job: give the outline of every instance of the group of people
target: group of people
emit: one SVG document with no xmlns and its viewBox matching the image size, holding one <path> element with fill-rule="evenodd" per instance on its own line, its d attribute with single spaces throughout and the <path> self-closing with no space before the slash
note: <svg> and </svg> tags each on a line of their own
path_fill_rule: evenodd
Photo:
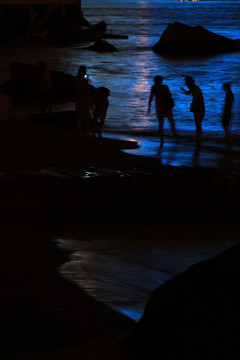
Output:
<svg viewBox="0 0 240 360">
<path fill-rule="evenodd" d="M 100 138 L 101 136 L 109 104 L 108 98 L 110 94 L 109 88 L 101 87 L 96 88 L 89 83 L 86 66 L 81 65 L 78 70 L 74 85 L 74 91 L 76 99 L 76 121 L 79 134 L 81 138 L 84 136 L 89 137 L 92 133 L 93 137 L 97 133 Z M 159 132 L 162 147 L 164 143 L 164 118 L 168 118 L 174 137 L 177 137 L 172 110 L 174 106 L 174 101 L 168 86 L 163 83 L 163 77 L 157 74 L 154 78 L 154 83 L 151 89 L 148 104 L 148 112 L 150 115 L 152 102 L 155 97 L 156 113 L 159 125 Z M 193 76 L 186 76 L 185 81 L 187 88 L 179 88 L 187 95 L 192 95 L 192 101 L 190 105 L 190 110 L 193 114 L 196 128 L 196 142 L 197 146 L 201 146 L 202 136 L 202 123 L 205 113 L 205 107 L 203 94 L 201 89 L 195 82 Z M 51 113 L 51 93 L 53 84 L 50 72 L 43 61 L 38 63 L 38 66 L 41 76 L 40 86 L 38 87 L 41 91 L 42 104 L 45 112 Z M 230 130 L 230 122 L 232 114 L 232 108 L 234 96 L 229 83 L 224 83 L 223 88 L 225 92 L 225 98 L 222 121 L 222 125 L 224 129 L 226 142 L 231 149 L 232 144 L 232 138 Z"/>
<path fill-rule="evenodd" d="M 108 98 L 111 92 L 105 87 L 100 87 L 96 88 L 90 84 L 87 75 L 87 68 L 83 65 L 79 67 L 77 75 L 74 82 L 74 87 L 73 91 L 76 99 L 76 121 L 78 130 L 80 137 L 93 135 L 97 134 L 101 137 L 102 132 L 108 108 L 109 104 Z M 37 65 L 37 79 L 35 88 L 33 90 L 35 95 L 39 98 L 43 113 L 52 113 L 52 101 L 53 81 L 51 73 L 48 69 L 44 61 L 40 61 Z"/>
<path fill-rule="evenodd" d="M 164 132 L 163 125 L 165 116 L 167 118 L 171 126 L 173 134 L 176 137 L 175 123 L 173 118 L 172 109 L 174 106 L 174 102 L 168 86 L 163 83 L 163 78 L 159 75 L 154 76 L 154 84 L 151 89 L 148 105 L 148 113 L 150 113 L 153 99 L 155 97 L 156 113 L 159 124 L 159 133 L 162 147 L 164 143 Z M 190 110 L 193 114 L 196 127 L 196 142 L 197 146 L 201 146 L 202 134 L 202 123 L 205 113 L 205 107 L 203 94 L 199 86 L 195 82 L 192 76 L 185 76 L 185 82 L 188 89 L 181 87 L 180 89 L 187 95 L 192 94 L 192 101 L 190 105 Z M 232 137 L 229 129 L 232 111 L 232 108 L 234 97 L 229 83 L 224 83 L 223 88 L 226 92 L 222 121 L 222 125 L 225 132 L 226 141 L 231 149 L 232 144 Z"/>
<path fill-rule="evenodd" d="M 76 107 L 76 118 L 78 131 L 81 138 L 84 136 L 89 137 L 91 133 L 94 137 L 96 133 L 101 137 L 102 131 L 104 124 L 107 112 L 109 106 L 109 102 L 108 98 L 110 94 L 109 88 L 101 87 L 96 88 L 88 82 L 87 71 L 87 67 L 83 65 L 79 67 L 75 83 Z"/>
</svg>

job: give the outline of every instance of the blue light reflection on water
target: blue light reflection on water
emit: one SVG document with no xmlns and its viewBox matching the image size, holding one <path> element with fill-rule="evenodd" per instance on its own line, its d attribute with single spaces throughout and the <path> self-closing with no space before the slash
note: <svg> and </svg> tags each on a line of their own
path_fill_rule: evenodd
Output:
<svg viewBox="0 0 240 360">
<path fill-rule="evenodd" d="M 222 35 L 232 38 L 240 38 L 240 31 L 239 18 L 240 6 L 239 2 L 201 2 L 195 3 L 187 2 L 126 2 L 104 2 L 98 5 L 93 13 L 90 1 L 86 6 L 85 14 L 89 18 L 96 21 L 95 12 L 105 19 L 112 29 L 117 32 L 129 33 L 129 41 L 116 41 L 116 45 L 120 50 L 118 57 L 120 67 L 124 73 L 120 72 L 115 78 L 113 89 L 116 98 L 111 97 L 111 105 L 106 126 L 115 127 L 115 120 L 118 113 L 123 117 L 121 125 L 127 128 L 138 125 L 144 128 L 153 127 L 155 122 L 154 114 L 149 118 L 146 113 L 147 101 L 153 77 L 156 73 L 161 73 L 172 91 L 176 105 L 173 112 L 179 129 L 195 129 L 189 110 L 190 99 L 181 94 L 179 89 L 184 83 L 184 75 L 190 74 L 196 77 L 196 81 L 201 87 L 205 96 L 206 106 L 207 111 L 204 123 L 205 131 L 213 132 L 219 130 L 224 96 L 221 86 L 224 81 L 231 81 L 233 85 L 233 90 L 236 94 L 235 109 L 235 115 L 233 127 L 234 131 L 238 131 L 239 127 L 239 67 L 239 54 L 227 54 L 204 58 L 195 59 L 179 58 L 165 58 L 153 53 L 151 48 L 158 40 L 162 32 L 168 24 L 176 20 L 192 25 L 201 25 Z M 121 98 L 122 105 L 120 110 L 117 103 L 117 97 Z M 108 8 L 108 12 L 104 13 L 104 8 Z"/>
<path fill-rule="evenodd" d="M 92 296 L 101 301 L 107 304 L 116 310 L 132 318 L 133 320 L 138 321 L 142 315 L 145 307 L 153 291 L 158 287 L 176 275 L 186 270 L 192 265 L 215 255 L 238 241 L 220 242 L 212 241 L 206 243 L 203 239 L 201 243 L 184 243 L 184 239 L 176 238 L 170 241 L 159 233 L 153 236 L 158 239 L 157 243 L 150 237 L 145 239 L 144 244 L 140 238 L 138 242 L 132 238 L 117 238 L 117 233 L 115 238 L 102 240 L 97 238 L 92 239 L 88 241 L 64 239 L 58 239 L 58 246 L 69 249 L 73 254 L 69 263 L 64 264 L 61 269 L 63 276 L 76 283 Z"/>
<path fill-rule="evenodd" d="M 36 64 L 40 58 L 44 60 L 50 68 L 66 72 L 75 75 L 80 64 L 87 64 L 89 77 L 93 85 L 98 86 L 102 85 L 111 89 L 110 104 L 105 126 L 106 129 L 156 129 L 156 119 L 154 109 L 149 117 L 147 113 L 147 102 L 154 75 L 161 74 L 172 92 L 175 101 L 174 114 L 177 128 L 182 131 L 194 131 L 195 127 L 189 108 L 191 98 L 180 91 L 180 87 L 184 85 L 184 75 L 193 75 L 203 91 L 206 104 L 206 115 L 203 123 L 204 133 L 216 135 L 221 129 L 221 123 L 222 109 L 225 95 L 221 87 L 223 82 L 230 81 L 235 95 L 233 123 L 233 131 L 240 134 L 240 100 L 239 83 L 240 73 L 239 52 L 223 54 L 199 58 L 179 57 L 165 57 L 154 53 L 151 48 L 159 39 L 166 26 L 176 20 L 192 25 L 202 25 L 211 30 L 231 38 L 240 38 L 240 25 L 239 21 L 240 7 L 240 1 L 231 2 L 227 1 L 223 2 L 208 1 L 190 2 L 171 1 L 167 2 L 151 1 L 146 2 L 132 1 L 94 1 L 90 0 L 83 3 L 84 16 L 93 24 L 103 18 L 112 32 L 130 35 L 128 40 L 115 39 L 107 40 L 118 48 L 118 52 L 110 53 L 97 53 L 83 49 L 78 45 L 71 47 L 46 47 L 5 47 L 1 54 L 0 65 L 0 79 L 1 83 L 9 78 L 9 63 L 17 60 Z M 74 103 L 57 105 L 54 109 L 74 109 Z"/>
</svg>

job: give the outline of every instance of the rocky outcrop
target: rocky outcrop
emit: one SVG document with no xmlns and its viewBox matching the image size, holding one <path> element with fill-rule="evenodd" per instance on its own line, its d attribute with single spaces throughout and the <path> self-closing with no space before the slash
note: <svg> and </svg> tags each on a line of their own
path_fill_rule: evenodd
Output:
<svg viewBox="0 0 240 360">
<path fill-rule="evenodd" d="M 92 50 L 99 52 L 113 52 L 118 51 L 116 47 L 113 45 L 104 40 L 98 40 L 92 45 L 86 48 Z"/>
<path fill-rule="evenodd" d="M 168 53 L 196 53 L 201 54 L 218 52 L 235 51 L 240 50 L 240 40 L 233 40 L 220 35 L 214 33 L 208 30 L 201 26 L 197 26 L 193 27 L 188 25 L 177 22 L 172 23 L 174 24 L 169 24 L 162 34 L 159 40 L 153 47 L 154 52 L 161 54 Z"/>
<path fill-rule="evenodd" d="M 39 74 L 40 70 L 38 66 L 33 65 L 19 62 L 14 62 L 10 64 L 10 75 L 12 79 L 1 85 L 0 91 L 4 93 L 10 93 L 14 94 L 18 98 L 28 98 L 36 95 L 36 88 L 39 93 Z M 72 98 L 74 95 L 74 76 L 69 74 L 51 70 L 51 73 L 53 81 L 53 98 L 57 99 L 61 99 Z"/>
<path fill-rule="evenodd" d="M 48 34 L 51 39 L 55 42 L 62 44 L 87 43 L 88 43 L 100 40 L 106 33 L 107 25 L 103 20 L 94 25 L 83 29 L 78 23 L 74 23 L 73 19 L 70 19 L 70 21 L 66 22 L 59 21 L 61 22 L 48 28 Z"/>
<path fill-rule="evenodd" d="M 240 355 L 239 343 L 240 335 L 240 294 L 239 289 L 240 267 L 240 245 L 236 245 L 215 257 L 192 266 L 186 271 L 176 276 L 154 291 L 141 318 L 134 331 L 125 338 L 125 344 L 128 350 L 132 354 L 132 358 L 143 359 L 206 359 L 238 359 Z"/>
</svg>

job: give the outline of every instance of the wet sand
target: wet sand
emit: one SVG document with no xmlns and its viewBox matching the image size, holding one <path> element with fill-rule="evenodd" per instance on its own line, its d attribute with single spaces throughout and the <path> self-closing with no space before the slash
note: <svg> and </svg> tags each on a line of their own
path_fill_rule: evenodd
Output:
<svg viewBox="0 0 240 360">
<path fill-rule="evenodd" d="M 138 148 L 134 149 L 125 150 L 126 153 L 134 155 L 147 157 L 155 160 L 159 166 L 187 167 L 192 168 L 200 168 L 224 170 L 236 171 L 240 171 L 240 140 L 236 137 L 233 136 L 233 146 L 231 150 L 225 145 L 224 137 L 215 139 L 216 138 L 203 138 L 202 144 L 200 148 L 195 145 L 194 133 L 188 137 L 180 136 L 176 139 L 170 136 L 166 137 L 165 142 L 163 147 L 160 147 L 160 142 L 157 134 L 150 133 L 152 134 L 144 133 L 143 135 L 129 134 L 122 135 L 122 139 L 129 140 L 133 139 L 139 143 Z M 118 139 L 120 135 L 110 134 L 104 135 L 109 138 Z"/>
<path fill-rule="evenodd" d="M 69 259 L 70 254 L 57 248 L 54 239 L 60 235 L 75 236 L 79 233 L 89 239 L 93 220 L 98 219 L 97 224 L 104 234 L 103 222 L 112 219 L 118 221 L 109 221 L 108 235 L 116 233 L 116 223 L 125 232 L 134 233 L 134 227 L 144 221 L 148 224 L 144 231 L 146 238 L 154 235 L 151 231 L 151 223 L 159 218 L 164 226 L 164 232 L 169 234 L 169 241 L 176 236 L 176 230 L 171 231 L 172 223 L 179 223 L 186 216 L 188 221 L 182 223 L 182 235 L 185 227 L 191 225 L 191 234 L 193 235 L 200 221 L 205 224 L 204 230 L 210 229 L 208 235 L 212 238 L 221 234 L 235 236 L 238 217 L 237 204 L 231 205 L 211 203 L 174 206 L 165 202 L 162 206 L 150 208 L 139 205 L 133 216 L 132 210 L 122 212 L 123 209 L 103 209 L 99 218 L 99 208 L 86 211 L 30 211 L 1 211 L 1 245 L 2 255 L 0 276 L 2 293 L 1 300 L 1 358 L 6 360 L 15 359 L 95 359 L 125 359 L 125 355 L 121 353 L 117 340 L 134 326 L 134 322 L 87 295 L 82 289 L 59 275 L 59 267 Z M 10 117 L 2 118 L 0 125 L 0 150 L 1 176 L 42 169 L 57 169 L 68 168 L 82 169 L 90 165 L 108 167 L 129 168 L 134 167 L 154 169 L 159 166 L 159 159 L 149 158 L 121 152 L 122 149 L 137 148 L 137 141 L 127 142 L 119 138 L 91 139 L 80 141 L 71 118 L 68 123 L 64 113 L 64 120 L 44 118 L 36 116 Z M 217 227 L 223 218 L 222 227 Z M 165 151 L 169 148 L 167 144 Z M 123 221 L 125 226 L 121 227 Z"/>
</svg>

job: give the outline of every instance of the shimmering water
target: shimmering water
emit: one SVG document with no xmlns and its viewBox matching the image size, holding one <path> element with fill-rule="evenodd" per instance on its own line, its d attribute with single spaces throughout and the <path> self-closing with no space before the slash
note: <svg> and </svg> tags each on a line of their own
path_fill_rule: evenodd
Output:
<svg viewBox="0 0 240 360">
<path fill-rule="evenodd" d="M 180 91 L 180 87 L 184 85 L 184 75 L 193 75 L 203 91 L 206 104 L 206 114 L 203 126 L 205 135 L 216 137 L 222 132 L 220 123 L 224 98 L 224 93 L 221 87 L 223 82 L 230 81 L 235 95 L 233 122 L 233 131 L 240 133 L 240 102 L 239 87 L 240 69 L 239 52 L 197 58 L 187 57 L 166 57 L 155 54 L 152 50 L 152 46 L 157 42 L 166 26 L 176 20 L 191 25 L 201 25 L 210 30 L 233 39 L 240 38 L 240 1 L 234 1 L 131 1 L 104 1 L 88 0 L 82 2 L 84 16 L 93 24 L 102 19 L 106 21 L 109 31 L 118 34 L 125 34 L 130 37 L 126 40 L 107 40 L 117 47 L 118 52 L 101 54 L 82 49 L 80 45 L 65 47 L 23 46 L 7 47 L 1 48 L 0 67 L 0 83 L 8 79 L 8 63 L 17 60 L 35 64 L 41 59 L 45 60 L 50 68 L 70 73 L 75 75 L 80 64 L 87 65 L 90 79 L 93 85 L 97 86 L 102 85 L 111 89 L 110 106 L 106 122 L 106 129 L 124 130 L 129 129 L 138 132 L 152 130 L 157 128 L 154 110 L 150 116 L 147 115 L 147 105 L 150 89 L 154 75 L 161 74 L 172 91 L 175 102 L 174 115 L 179 132 L 186 134 L 193 131 L 194 127 L 192 116 L 189 110 L 190 97 L 186 96 Z M 65 108 L 73 108 L 74 104 L 65 104 Z M 9 105 L 4 104 L 9 112 Z M 58 109 L 63 106 L 59 105 L 54 108 Z"/>
</svg>

